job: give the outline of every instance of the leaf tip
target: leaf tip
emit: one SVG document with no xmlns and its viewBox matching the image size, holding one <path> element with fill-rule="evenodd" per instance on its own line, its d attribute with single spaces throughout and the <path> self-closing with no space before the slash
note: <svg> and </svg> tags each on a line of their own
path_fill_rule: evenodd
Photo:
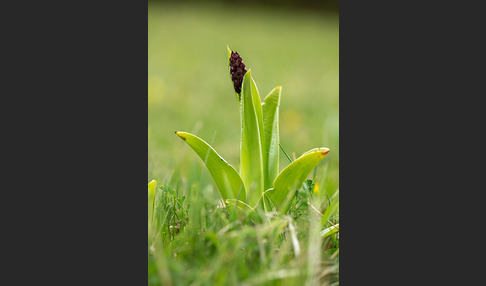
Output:
<svg viewBox="0 0 486 286">
<path fill-rule="evenodd" d="M 320 150 L 321 155 L 325 156 L 326 155 L 330 152 L 330 149 L 326 148 L 319 148 L 323 150 Z"/>
<path fill-rule="evenodd" d="M 228 61 L 231 56 L 231 48 L 230 50 L 229 45 L 227 45 L 228 59 Z"/>
<path fill-rule="evenodd" d="M 156 180 L 153 179 L 152 181 L 148 183 L 148 186 L 151 187 L 155 187 L 157 184 Z"/>
<path fill-rule="evenodd" d="M 175 131 L 175 134 L 179 136 L 182 140 L 186 141 L 186 138 L 178 133 L 181 133 L 179 131 Z"/>
</svg>

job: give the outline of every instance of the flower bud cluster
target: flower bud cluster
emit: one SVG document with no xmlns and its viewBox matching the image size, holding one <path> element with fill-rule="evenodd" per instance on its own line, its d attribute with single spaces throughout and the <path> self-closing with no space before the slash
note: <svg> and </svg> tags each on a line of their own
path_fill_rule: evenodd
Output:
<svg viewBox="0 0 486 286">
<path fill-rule="evenodd" d="M 230 72 L 232 76 L 232 80 L 234 84 L 234 88 L 236 92 L 236 93 L 240 94 L 242 85 L 243 77 L 247 71 L 245 68 L 245 64 L 243 62 L 242 64 L 242 59 L 237 52 L 232 52 L 230 58 Z"/>
</svg>

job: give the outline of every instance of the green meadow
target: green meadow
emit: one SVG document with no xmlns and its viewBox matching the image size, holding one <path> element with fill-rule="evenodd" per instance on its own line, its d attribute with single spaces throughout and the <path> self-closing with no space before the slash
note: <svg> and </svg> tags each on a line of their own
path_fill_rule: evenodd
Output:
<svg viewBox="0 0 486 286">
<path fill-rule="evenodd" d="M 148 15 L 148 168 L 147 183 L 156 180 L 157 184 L 153 214 L 156 219 L 149 223 L 148 273 L 149 285 L 339 285 L 339 232 L 324 233 L 339 223 L 338 195 L 339 183 L 339 34 L 338 15 L 318 11 L 280 9 L 276 7 L 240 7 L 218 4 L 149 4 Z M 173 132 L 178 131 L 191 132 L 206 141 L 230 164 L 238 171 L 240 164 L 240 137 L 241 127 L 238 103 L 229 74 L 227 46 L 240 54 L 256 83 L 262 99 L 276 86 L 282 86 L 279 113 L 280 144 L 290 158 L 280 152 L 280 171 L 305 152 L 316 147 L 327 147 L 331 151 L 317 166 L 296 194 L 296 199 L 290 213 L 270 214 L 260 211 L 253 217 L 235 216 L 228 212 L 220 202 L 221 196 L 209 172 L 201 159 Z"/>
</svg>

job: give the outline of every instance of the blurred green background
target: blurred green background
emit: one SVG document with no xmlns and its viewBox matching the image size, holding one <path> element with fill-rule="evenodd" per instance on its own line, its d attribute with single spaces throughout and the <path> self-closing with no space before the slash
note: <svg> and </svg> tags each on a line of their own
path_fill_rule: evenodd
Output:
<svg viewBox="0 0 486 286">
<path fill-rule="evenodd" d="M 148 180 L 155 179 L 162 183 L 168 182 L 170 177 L 184 178 L 199 172 L 204 184 L 211 184 L 210 176 L 197 155 L 173 133 L 178 130 L 192 132 L 211 144 L 217 152 L 238 170 L 240 130 L 239 111 L 228 69 L 226 45 L 239 53 L 247 67 L 252 69 L 252 75 L 258 87 L 262 99 L 277 85 L 283 86 L 280 109 L 280 144 L 290 156 L 293 152 L 297 157 L 307 150 L 318 147 L 328 147 L 332 152 L 319 164 L 317 173 L 322 183 L 321 188 L 332 194 L 339 186 L 339 34 L 338 15 L 335 9 L 299 9 L 285 5 L 252 5 L 224 4 L 217 1 L 205 4 L 162 2 L 149 2 L 148 17 Z M 280 161 L 280 170 L 290 163 L 281 152 Z"/>
</svg>

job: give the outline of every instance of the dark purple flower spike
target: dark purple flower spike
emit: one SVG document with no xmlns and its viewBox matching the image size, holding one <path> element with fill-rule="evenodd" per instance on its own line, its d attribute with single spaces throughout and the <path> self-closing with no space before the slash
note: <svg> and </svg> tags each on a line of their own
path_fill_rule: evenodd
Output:
<svg viewBox="0 0 486 286">
<path fill-rule="evenodd" d="M 230 61 L 229 59 L 230 72 L 234 86 L 235 92 L 239 94 L 241 93 L 241 89 L 242 85 L 243 77 L 247 71 L 245 68 L 245 64 L 243 62 L 242 64 L 242 59 L 238 53 L 236 52 L 231 52 Z"/>
</svg>

